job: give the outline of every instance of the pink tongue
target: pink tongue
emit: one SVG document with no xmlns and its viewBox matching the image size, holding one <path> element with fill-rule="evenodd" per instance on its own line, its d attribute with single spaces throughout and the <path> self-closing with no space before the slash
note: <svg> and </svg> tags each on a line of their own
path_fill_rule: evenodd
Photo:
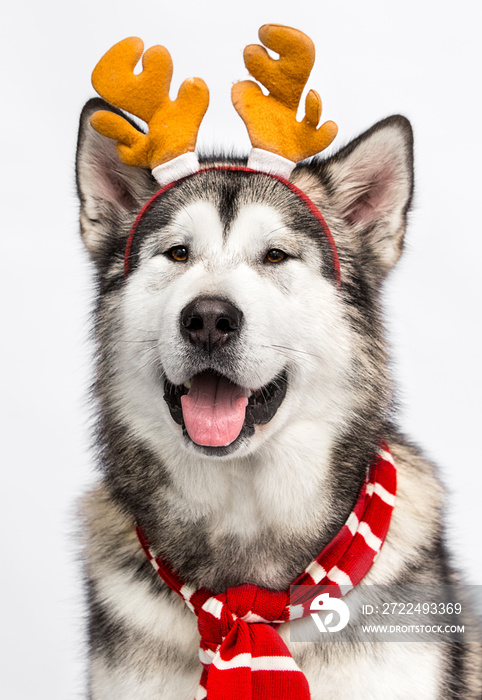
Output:
<svg viewBox="0 0 482 700">
<path fill-rule="evenodd" d="M 227 446 L 235 440 L 241 431 L 244 422 L 246 407 L 248 403 L 247 390 L 231 382 L 226 378 L 210 372 L 204 372 L 193 377 L 191 381 L 191 387 L 187 395 L 181 396 L 181 402 L 184 422 L 189 436 L 195 443 L 205 446 Z"/>
</svg>

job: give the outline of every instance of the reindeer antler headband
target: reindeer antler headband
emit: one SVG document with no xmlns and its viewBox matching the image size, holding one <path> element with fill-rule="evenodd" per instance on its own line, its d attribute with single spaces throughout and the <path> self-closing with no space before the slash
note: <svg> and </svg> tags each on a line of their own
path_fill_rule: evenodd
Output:
<svg viewBox="0 0 482 700">
<path fill-rule="evenodd" d="M 195 77 L 184 81 L 175 100 L 170 100 L 169 91 L 172 75 L 172 61 L 169 52 L 163 46 L 154 46 L 145 52 L 142 61 L 143 71 L 136 76 L 133 71 L 142 55 L 144 46 L 140 38 L 130 37 L 116 44 L 102 58 L 92 73 L 92 83 L 97 92 L 109 103 L 144 120 L 148 126 L 148 134 L 143 134 L 121 116 L 108 111 L 95 112 L 91 119 L 92 126 L 100 133 L 117 141 L 118 156 L 125 164 L 150 168 L 161 186 L 199 169 L 199 163 L 194 153 L 198 130 L 209 103 L 209 91 L 203 80 Z M 244 50 L 245 64 L 251 75 L 270 91 L 266 96 L 255 81 L 244 81 L 233 85 L 232 100 L 235 108 L 245 123 L 253 147 L 247 167 L 288 177 L 297 162 L 320 152 L 332 142 L 338 130 L 332 121 L 318 127 L 321 115 L 321 100 L 317 92 L 310 90 L 306 98 L 304 119 L 298 123 L 296 116 L 302 93 L 314 64 L 315 50 L 312 40 L 299 30 L 269 23 L 259 30 L 259 38 L 265 46 L 279 54 L 279 60 L 272 59 L 263 46 L 251 45 Z"/>
<path fill-rule="evenodd" d="M 199 162 L 194 152 L 199 128 L 209 103 L 209 90 L 201 78 L 190 78 L 183 82 L 175 100 L 170 100 L 169 93 L 172 75 L 172 58 L 163 46 L 154 46 L 145 52 L 142 59 L 143 71 L 137 75 L 132 72 L 144 52 L 142 39 L 130 37 L 114 45 L 101 59 L 93 71 L 92 82 L 95 89 L 109 103 L 144 120 L 148 127 L 147 133 L 142 133 L 120 115 L 109 111 L 96 111 L 91 118 L 91 124 L 96 131 L 117 141 L 117 152 L 121 161 L 127 165 L 150 168 L 161 189 L 142 209 L 131 231 L 126 253 L 126 274 L 130 267 L 129 260 L 130 248 L 138 223 L 153 201 L 179 181 L 200 171 Z M 232 104 L 245 123 L 253 147 L 245 169 L 267 173 L 285 183 L 305 204 L 319 221 L 332 249 L 334 268 L 339 281 L 339 264 L 333 239 L 321 214 L 312 202 L 288 180 L 297 162 L 316 154 L 329 146 L 337 134 L 337 125 L 330 121 L 319 126 L 322 104 L 317 92 L 310 90 L 306 98 L 304 119 L 297 122 L 297 112 L 303 91 L 314 63 L 315 51 L 312 40 L 299 30 L 275 24 L 261 26 L 259 37 L 264 46 L 249 45 L 244 52 L 245 65 L 252 76 L 270 92 L 265 96 L 258 84 L 250 80 L 237 83 L 232 88 Z M 279 54 L 279 59 L 271 59 L 264 45 Z"/>
</svg>

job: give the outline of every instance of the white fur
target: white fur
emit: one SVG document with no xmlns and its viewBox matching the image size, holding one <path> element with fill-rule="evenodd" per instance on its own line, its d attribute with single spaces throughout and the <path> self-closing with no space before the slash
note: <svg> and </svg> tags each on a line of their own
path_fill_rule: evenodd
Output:
<svg viewBox="0 0 482 700">
<path fill-rule="evenodd" d="M 191 700 L 195 695 L 199 682 L 199 674 L 195 671 L 186 672 L 167 678 L 160 676 L 157 670 L 153 668 L 151 672 L 147 672 L 141 665 L 136 671 L 130 667 L 114 666 L 102 657 L 93 657 L 92 662 L 92 675 L 91 696 L 92 700 L 153 700 L 171 700 L 175 698 L 184 698 Z"/>
<path fill-rule="evenodd" d="M 337 642 L 327 642 L 327 655 L 332 662 L 321 666 L 316 656 L 309 658 L 303 657 L 303 647 L 307 646 L 309 655 L 309 644 L 297 643 L 293 644 L 290 649 L 296 662 L 303 658 L 303 669 L 310 686 L 312 700 L 406 700 L 410 698 L 418 700 L 434 700 L 440 688 L 441 660 L 435 645 L 392 643 L 379 644 L 375 654 L 371 648 L 367 654 L 364 643 L 354 647 L 351 653 L 343 655 L 342 660 L 338 657 Z"/>
<path fill-rule="evenodd" d="M 106 568 L 103 575 L 99 581 L 98 594 L 115 617 L 126 623 L 129 627 L 153 638 L 153 643 L 161 641 L 171 644 L 177 647 L 180 653 L 197 657 L 198 647 L 195 642 L 197 630 L 197 620 L 180 598 L 173 605 L 172 600 L 161 600 L 150 592 L 147 583 L 134 580 L 124 571 L 110 569 Z"/>
</svg>

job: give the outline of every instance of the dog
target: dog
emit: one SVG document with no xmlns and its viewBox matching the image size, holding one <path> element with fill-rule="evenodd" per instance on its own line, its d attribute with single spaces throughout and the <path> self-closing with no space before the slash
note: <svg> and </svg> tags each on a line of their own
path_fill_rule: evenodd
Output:
<svg viewBox="0 0 482 700">
<path fill-rule="evenodd" d="M 80 118 L 77 173 L 82 238 L 94 265 L 97 289 L 95 310 L 96 372 L 93 392 L 97 417 L 96 440 L 101 481 L 82 501 L 81 510 L 89 618 L 90 699 L 188 700 L 196 696 L 201 670 L 198 657 L 199 635 L 196 616 L 156 573 L 138 538 L 139 526 L 149 545 L 189 586 L 219 594 L 247 583 L 274 591 L 284 591 L 345 525 L 382 438 L 397 468 L 397 495 L 386 539 L 362 583 L 382 586 L 448 584 L 458 581 L 445 551 L 443 525 L 444 493 L 432 464 L 398 429 L 381 308 L 383 282 L 400 257 L 413 189 L 413 141 L 410 123 L 401 115 L 384 119 L 330 157 L 303 162 L 294 169 L 290 181 L 315 204 L 333 236 L 337 257 L 300 197 L 275 178 L 246 171 L 246 160 L 219 156 L 203 157 L 200 172 L 155 198 L 159 186 L 148 169 L 121 163 L 111 140 L 93 130 L 89 120 L 97 110 L 118 111 L 97 97 L 86 104 Z M 296 623 L 285 622 L 277 629 L 309 685 L 312 700 L 440 700 L 481 698 L 481 644 L 451 638 L 442 643 L 368 643 L 354 637 L 343 643 L 292 643 L 288 632 Z M 141 209 L 148 202 L 137 239 L 130 234 Z M 130 250 L 126 277 L 126 245 Z"/>
</svg>

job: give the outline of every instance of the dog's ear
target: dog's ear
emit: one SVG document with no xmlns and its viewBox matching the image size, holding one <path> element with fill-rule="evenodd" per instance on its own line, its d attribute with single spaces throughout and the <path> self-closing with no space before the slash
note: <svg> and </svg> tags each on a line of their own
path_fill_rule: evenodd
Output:
<svg viewBox="0 0 482 700">
<path fill-rule="evenodd" d="M 77 189 L 81 206 L 80 218 L 82 238 L 92 258 L 99 263 L 117 243 L 116 239 L 123 236 L 126 229 L 142 206 L 158 188 L 150 172 L 144 169 L 125 165 L 118 159 L 114 141 L 99 134 L 90 126 L 90 115 L 100 109 L 121 113 L 100 99 L 96 98 L 87 102 L 81 114 L 78 137 L 76 171 Z"/>
<path fill-rule="evenodd" d="M 347 225 L 351 234 L 357 238 L 372 264 L 373 271 L 382 277 L 391 269 L 401 255 L 407 215 L 411 201 L 413 189 L 413 139 L 411 126 L 407 119 L 401 116 L 392 116 L 378 123 L 332 157 L 320 163 L 318 173 L 324 186 L 325 194 L 336 213 Z"/>
</svg>

